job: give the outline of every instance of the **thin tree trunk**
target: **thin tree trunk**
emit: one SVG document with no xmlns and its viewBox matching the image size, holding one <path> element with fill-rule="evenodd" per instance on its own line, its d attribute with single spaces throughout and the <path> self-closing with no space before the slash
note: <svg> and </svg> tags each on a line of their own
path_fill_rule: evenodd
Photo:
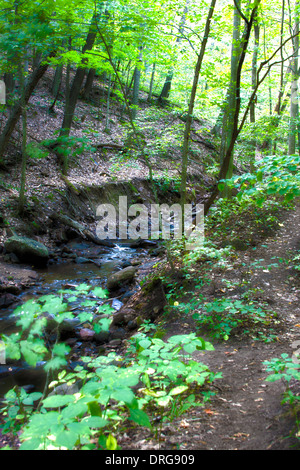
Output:
<svg viewBox="0 0 300 470">
<path fill-rule="evenodd" d="M 13 132 L 22 112 L 22 107 L 20 101 L 15 104 L 12 110 L 11 114 L 6 124 L 0 137 L 0 160 L 3 156 L 5 151 L 12 133 Z M 42 78 L 49 66 L 47 62 L 43 61 L 38 68 L 34 70 L 28 78 L 25 88 L 24 95 L 24 102 L 26 106 L 31 95 L 39 81 Z M 54 57 L 57 54 L 51 53 L 48 58 Z"/>
<path fill-rule="evenodd" d="M 148 99 L 147 97 L 148 102 L 151 102 L 153 89 L 154 83 L 155 71 L 156 67 L 156 63 L 153 63 L 153 66 L 151 76 L 149 90 Z"/>
<path fill-rule="evenodd" d="M 139 90 L 140 86 L 141 70 L 139 65 L 135 67 L 134 76 L 133 88 L 132 105 L 132 119 L 135 120 L 137 116 L 139 97 Z M 139 59 L 139 63 L 143 62 L 142 61 L 142 52 L 140 51 Z"/>
<path fill-rule="evenodd" d="M 56 69 L 54 80 L 53 79 L 52 93 L 54 97 L 53 103 L 50 105 L 49 110 L 48 110 L 50 114 L 53 113 L 54 113 L 54 108 L 56 103 L 58 99 L 61 88 L 62 82 L 63 66 L 58 66 Z"/>
<path fill-rule="evenodd" d="M 255 42 L 252 60 L 252 91 L 256 89 L 257 83 L 257 70 L 258 54 L 259 48 L 260 32 L 260 28 L 258 23 L 254 24 Z M 254 99 L 251 104 L 250 111 L 250 120 L 251 124 L 256 122 L 255 109 L 256 102 Z"/>
<path fill-rule="evenodd" d="M 241 84 L 241 78 L 242 70 L 245 59 L 250 37 L 251 32 L 255 16 L 256 16 L 258 7 L 261 1 L 262 0 L 256 0 L 249 20 L 243 17 L 245 21 L 245 28 L 241 42 L 242 49 L 239 61 L 237 72 L 236 97 L 236 106 L 232 136 L 230 144 L 228 148 L 219 173 L 218 180 L 219 181 L 226 179 L 232 157 L 235 144 L 242 128 L 249 110 L 250 106 L 247 107 L 244 117 L 240 125 L 239 124 L 239 118 L 241 103 L 241 92 L 240 88 Z M 210 208 L 218 196 L 219 192 L 219 186 L 217 185 L 213 191 L 209 199 L 205 205 L 205 214 L 207 214 Z"/>
<path fill-rule="evenodd" d="M 224 110 L 222 130 L 221 148 L 220 155 L 220 162 L 222 163 L 231 140 L 233 132 L 233 120 L 236 108 L 236 97 L 237 75 L 237 71 L 239 60 L 241 47 L 240 40 L 241 17 L 236 6 L 234 9 L 232 42 L 231 59 L 231 66 L 230 81 L 227 96 L 227 102 L 225 105 Z M 237 0 L 239 8 L 241 4 L 241 0 Z M 230 165 L 231 170 L 232 165 Z"/>
<path fill-rule="evenodd" d="M 193 83 L 189 104 L 188 113 L 185 126 L 182 154 L 181 186 L 181 204 L 183 208 L 186 200 L 186 186 L 187 178 L 188 156 L 189 143 L 191 127 L 193 117 L 193 113 L 198 83 L 203 60 L 210 32 L 211 22 L 214 13 L 214 9 L 216 4 L 216 0 L 212 0 L 211 3 L 206 23 L 203 39 L 195 68 Z"/>
<path fill-rule="evenodd" d="M 51 92 L 53 96 L 57 99 L 58 94 L 61 87 L 62 76 L 63 70 L 63 65 L 58 65 L 56 68 L 52 86 Z"/>
<path fill-rule="evenodd" d="M 26 178 L 27 156 L 27 152 L 26 148 L 27 144 L 27 114 L 25 96 L 25 80 L 24 73 L 23 64 L 21 63 L 19 70 L 20 93 L 21 93 L 20 99 L 21 105 L 22 129 L 22 155 L 21 174 L 19 195 L 18 208 L 18 212 L 22 217 L 24 210 L 25 200 Z"/>
<path fill-rule="evenodd" d="M 168 73 L 164 84 L 161 92 L 159 96 L 158 101 L 160 104 L 164 104 L 169 97 L 174 73 L 173 69 L 170 69 Z M 179 35 L 176 40 L 176 44 L 179 44 L 182 40 L 182 36 L 181 36 L 184 30 L 186 20 L 186 16 L 188 11 L 189 0 L 186 0 L 186 5 L 180 22 L 179 29 Z"/>
<path fill-rule="evenodd" d="M 293 47 L 294 55 L 292 63 L 292 88 L 291 93 L 290 116 L 289 143 L 289 154 L 292 155 L 296 153 L 296 145 L 298 126 L 297 122 L 299 110 L 298 95 L 298 80 L 299 76 L 298 73 L 298 69 L 299 37 L 299 19 L 298 17 L 299 1 L 297 1 L 295 7 L 295 25 L 294 29 L 296 34 L 297 34 L 293 42 Z"/>
<path fill-rule="evenodd" d="M 109 118 L 110 102 L 111 86 L 111 73 L 109 76 L 108 90 L 107 93 L 107 104 L 106 115 L 106 119 L 105 130 L 108 131 L 109 131 Z"/>
<path fill-rule="evenodd" d="M 258 54 L 259 50 L 260 32 L 260 28 L 256 17 L 255 21 L 254 30 L 255 39 L 254 48 L 252 59 L 252 93 L 256 89 L 257 85 L 257 72 Z M 250 171 L 253 173 L 255 170 L 255 160 L 257 143 L 254 139 L 251 144 L 250 167 Z M 250 108 L 250 123 L 254 124 L 256 121 L 256 115 L 255 111 L 257 96 L 252 100 Z"/>
<path fill-rule="evenodd" d="M 171 87 L 172 82 L 174 73 L 172 69 L 168 74 L 166 78 L 161 92 L 159 96 L 158 101 L 161 103 L 165 103 L 165 101 L 169 98 Z"/>
<path fill-rule="evenodd" d="M 280 83 L 280 87 L 278 99 L 278 102 L 276 106 L 276 111 L 280 116 L 281 103 L 284 93 L 284 77 L 283 73 L 284 69 L 283 55 L 283 51 L 281 48 L 281 56 L 282 62 L 281 66 Z M 281 45 L 283 41 L 284 28 L 285 10 L 285 0 L 282 0 L 282 9 L 281 28 Z"/>
</svg>

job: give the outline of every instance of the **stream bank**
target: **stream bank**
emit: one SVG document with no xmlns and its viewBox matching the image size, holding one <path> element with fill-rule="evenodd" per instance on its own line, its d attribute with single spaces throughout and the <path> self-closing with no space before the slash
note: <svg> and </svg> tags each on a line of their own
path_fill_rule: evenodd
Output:
<svg viewBox="0 0 300 470">
<path fill-rule="evenodd" d="M 137 329 L 136 313 L 129 316 L 129 311 L 126 307 L 132 297 L 138 292 L 140 280 L 148 273 L 159 259 L 148 254 L 148 249 L 140 247 L 135 249 L 122 244 L 121 240 L 116 246 L 103 248 L 88 242 L 77 239 L 64 245 L 64 251 L 69 257 L 60 258 L 57 263 L 33 270 L 23 266 L 8 265 L 2 261 L 1 266 L 7 273 L 9 277 L 18 276 L 13 279 L 18 281 L 18 285 L 12 284 L 11 289 L 15 294 L 6 293 L 1 297 L 7 299 L 9 304 L 0 310 L 0 333 L 9 334 L 15 331 L 15 318 L 11 315 L 17 306 L 31 299 L 37 299 L 41 296 L 55 294 L 61 289 L 72 288 L 85 284 L 106 289 L 108 280 L 131 269 L 134 275 L 129 278 L 121 280 L 120 284 L 112 287 L 109 291 L 109 300 L 105 301 L 112 309 L 112 324 L 109 330 L 95 334 L 91 322 L 84 322 L 76 321 L 76 316 L 84 311 L 97 317 L 97 308 L 104 302 L 100 299 L 96 299 L 88 294 L 79 296 L 77 301 L 72 303 L 72 312 L 75 316 L 74 321 L 66 321 L 61 325 L 60 336 L 72 349 L 69 359 L 69 365 L 82 355 L 104 353 L 106 348 L 110 349 L 119 347 L 129 331 Z M 43 386 L 45 377 L 40 364 L 34 369 L 21 362 L 9 361 L 4 365 L 0 365 L 0 397 L 15 385 L 23 386 L 40 390 Z M 89 307 L 81 305 L 86 301 L 97 303 Z"/>
<path fill-rule="evenodd" d="M 152 269 L 153 265 L 158 262 L 163 251 L 158 243 L 147 240 L 132 241 L 128 240 L 114 240 L 109 243 L 95 243 L 87 238 L 76 228 L 65 226 L 56 218 L 50 217 L 53 212 L 53 207 L 43 214 L 44 228 L 44 235 L 34 236 L 22 227 L 26 220 L 22 220 L 12 232 L 8 228 L 6 239 L 13 235 L 32 237 L 35 241 L 42 242 L 49 250 L 49 261 L 44 267 L 22 264 L 14 252 L 6 252 L 4 247 L 0 256 L 0 333 L 9 334 L 15 331 L 15 320 L 12 314 L 15 308 L 31 299 L 37 299 L 41 296 L 55 294 L 61 289 L 72 288 L 84 284 L 94 287 L 108 288 L 110 300 L 106 303 L 113 309 L 113 322 L 108 332 L 96 335 L 91 324 L 87 322 L 63 322 L 61 336 L 72 348 L 69 364 L 84 354 L 94 354 L 103 353 L 106 348 L 116 348 L 120 346 L 128 331 L 132 333 L 142 321 L 141 317 L 154 318 L 151 312 L 155 311 L 154 316 L 161 313 L 164 303 L 162 298 L 143 313 L 140 308 L 136 313 L 127 306 L 140 288 L 140 282 Z M 134 183 L 110 184 L 103 188 L 86 187 L 80 189 L 68 188 L 60 201 L 55 206 L 74 221 L 76 211 L 79 215 L 80 224 L 95 234 L 96 221 L 95 216 L 97 206 L 108 201 L 113 204 L 117 204 L 119 194 L 126 195 L 130 204 L 144 201 L 148 206 L 153 199 L 148 181 Z M 16 384 L 40 390 L 44 382 L 44 374 L 39 364 L 34 370 L 23 363 L 8 360 L 6 364 L 0 365 L 0 397 Z M 94 314 L 102 301 L 90 308 L 82 307 L 80 302 L 94 300 L 87 296 L 72 304 L 72 311 L 75 315 L 83 311 Z M 27 225 L 31 217 L 42 217 L 41 213 L 31 213 L 27 220 Z"/>
</svg>

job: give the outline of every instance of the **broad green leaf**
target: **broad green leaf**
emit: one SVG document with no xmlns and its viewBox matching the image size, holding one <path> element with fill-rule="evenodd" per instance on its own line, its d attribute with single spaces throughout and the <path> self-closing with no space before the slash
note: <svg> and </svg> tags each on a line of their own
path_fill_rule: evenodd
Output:
<svg viewBox="0 0 300 470">
<path fill-rule="evenodd" d="M 20 348 L 21 352 L 24 357 L 25 361 L 31 366 L 35 367 L 37 363 L 37 362 L 41 361 L 44 357 L 44 354 L 48 352 L 42 340 L 37 339 L 31 342 L 27 341 L 29 340 L 24 340 L 20 342 Z"/>
<path fill-rule="evenodd" d="M 92 416 L 101 417 L 102 415 L 101 407 L 100 407 L 99 403 L 95 401 L 92 401 L 88 403 L 88 405 L 89 411 Z"/>
<path fill-rule="evenodd" d="M 48 361 L 47 362 L 44 367 L 44 369 L 47 373 L 48 372 L 51 370 L 58 370 L 62 367 L 66 365 L 67 365 L 67 360 L 66 358 L 58 357 L 54 357 Z"/>
<path fill-rule="evenodd" d="M 134 400 L 135 396 L 132 390 L 128 388 L 123 388 L 117 391 L 114 391 L 111 395 L 112 398 L 118 401 L 120 401 L 130 405 L 130 403 Z"/>
<path fill-rule="evenodd" d="M 178 395 L 182 393 L 188 389 L 188 387 L 183 385 L 181 386 L 179 386 L 172 389 L 169 393 L 169 395 L 173 396 Z"/>
<path fill-rule="evenodd" d="M 282 376 L 281 374 L 272 374 L 266 378 L 266 381 L 270 382 L 274 382 L 280 380 L 281 380 Z"/>
<path fill-rule="evenodd" d="M 34 392 L 30 394 L 22 401 L 24 405 L 33 405 L 34 402 L 40 399 L 43 395 L 41 392 Z"/>
<path fill-rule="evenodd" d="M 72 418 L 79 417 L 88 411 L 88 407 L 86 403 L 80 402 L 76 402 L 78 403 L 71 403 L 66 406 L 61 412 L 62 418 L 66 420 L 68 420 Z"/>
<path fill-rule="evenodd" d="M 139 342 L 139 346 L 143 348 L 144 349 L 148 349 L 151 345 L 152 344 L 151 340 L 150 340 L 146 338 L 147 339 L 144 339 L 140 341 Z"/>
<path fill-rule="evenodd" d="M 97 287 L 91 291 L 92 294 L 101 299 L 106 299 L 108 296 L 108 292 L 107 290 L 100 287 Z"/>
<path fill-rule="evenodd" d="M 130 417 L 129 419 L 140 425 L 148 428 L 151 429 L 151 427 L 152 427 L 148 416 L 143 410 L 137 409 L 133 409 L 129 408 L 130 412 Z"/>
<path fill-rule="evenodd" d="M 90 290 L 91 288 L 88 284 L 83 283 L 79 284 L 79 285 L 75 287 L 75 290 L 79 293 L 83 294 L 87 294 Z"/>
<path fill-rule="evenodd" d="M 87 425 L 91 428 L 101 428 L 105 427 L 108 423 L 109 422 L 105 419 L 101 417 L 97 416 L 92 416 L 90 417 L 84 418 L 84 420 L 82 422 Z"/>
<path fill-rule="evenodd" d="M 38 450 L 40 446 L 41 446 L 44 444 L 44 440 L 40 438 L 36 437 L 34 437 L 24 441 L 19 448 L 19 450 Z"/>
<path fill-rule="evenodd" d="M 116 450 L 118 446 L 117 444 L 117 440 L 110 434 L 106 440 L 106 446 L 107 450 Z"/>
<path fill-rule="evenodd" d="M 64 431 L 56 435 L 55 444 L 59 447 L 63 447 L 69 449 L 67 450 L 72 450 L 77 442 L 79 437 L 78 434 L 73 431 L 67 430 L 62 430 Z"/>
<path fill-rule="evenodd" d="M 62 407 L 66 405 L 75 401 L 75 397 L 72 395 L 55 395 L 47 397 L 43 401 L 43 407 L 48 408 L 57 408 Z"/>
</svg>

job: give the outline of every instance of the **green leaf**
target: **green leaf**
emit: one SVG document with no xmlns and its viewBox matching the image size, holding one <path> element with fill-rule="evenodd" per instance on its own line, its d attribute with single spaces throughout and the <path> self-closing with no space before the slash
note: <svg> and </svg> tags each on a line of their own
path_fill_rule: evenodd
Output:
<svg viewBox="0 0 300 470">
<path fill-rule="evenodd" d="M 183 385 L 181 386 L 179 386 L 172 389 L 169 393 L 169 395 L 173 396 L 178 395 L 182 393 L 188 389 L 188 387 Z"/>
<path fill-rule="evenodd" d="M 88 411 L 88 407 L 86 403 L 82 402 L 79 402 L 75 403 L 71 403 L 66 406 L 61 412 L 63 419 L 68 420 L 77 417 L 79 417 Z"/>
<path fill-rule="evenodd" d="M 44 440 L 40 438 L 34 437 L 32 438 L 31 438 L 22 443 L 20 447 L 19 446 L 19 450 L 38 450 L 40 446 L 44 443 Z"/>
<path fill-rule="evenodd" d="M 26 340 L 21 341 L 20 344 L 20 348 L 21 352 L 23 355 L 26 362 L 31 366 L 35 367 L 37 362 L 42 360 L 44 358 L 44 354 L 48 351 L 47 350 L 42 340 L 37 339 L 31 342 L 30 342 Z"/>
<path fill-rule="evenodd" d="M 152 341 L 147 338 L 145 339 L 144 339 L 140 341 L 139 342 L 139 346 L 144 349 L 148 349 L 151 346 L 152 342 Z"/>
<path fill-rule="evenodd" d="M 93 314 L 91 313 L 83 312 L 78 315 L 79 320 L 83 323 L 84 322 L 91 322 L 93 319 Z"/>
<path fill-rule="evenodd" d="M 91 287 L 88 285 L 84 283 L 81 284 L 75 287 L 76 291 L 77 291 L 81 293 L 87 293 L 90 289 Z"/>
<path fill-rule="evenodd" d="M 102 413 L 100 405 L 95 401 L 91 401 L 93 402 L 88 403 L 88 406 L 90 414 L 93 416 L 101 417 L 102 415 Z M 99 385 L 98 386 L 99 388 Z"/>
<path fill-rule="evenodd" d="M 116 400 L 122 402 L 122 401 L 127 404 L 129 404 L 134 400 L 135 396 L 132 390 L 128 388 L 123 388 L 121 389 L 116 391 L 111 394 L 111 397 Z"/>
<path fill-rule="evenodd" d="M 44 369 L 47 373 L 48 372 L 51 370 L 59 370 L 59 369 L 67 364 L 67 360 L 64 358 L 58 357 L 54 357 L 45 364 Z"/>
<path fill-rule="evenodd" d="M 143 410 L 137 409 L 133 409 L 129 408 L 130 412 L 130 417 L 129 419 L 140 425 L 148 428 L 151 429 L 151 427 L 152 427 L 148 416 Z"/>
<path fill-rule="evenodd" d="M 40 399 L 43 395 L 41 392 L 34 392 L 30 394 L 22 401 L 24 405 L 33 405 L 34 402 Z"/>
<path fill-rule="evenodd" d="M 96 305 L 97 305 L 97 301 L 87 300 L 86 300 L 80 304 L 85 307 L 92 307 Z"/>
<path fill-rule="evenodd" d="M 57 408 L 65 406 L 70 403 L 74 402 L 76 398 L 72 395 L 54 395 L 48 397 L 43 400 L 43 407 L 48 408 Z"/>
<path fill-rule="evenodd" d="M 101 299 L 106 299 L 108 296 L 108 291 L 100 287 L 97 287 L 91 291 L 92 294 Z"/>
<path fill-rule="evenodd" d="M 55 440 L 55 444 L 59 447 L 64 447 L 68 449 L 68 450 L 72 450 L 74 447 L 78 439 L 78 434 L 72 431 L 68 430 L 64 430 L 58 434 L 57 435 Z"/>
<path fill-rule="evenodd" d="M 274 382 L 279 380 L 283 377 L 282 376 L 281 374 L 272 374 L 266 378 L 266 381 L 270 382 Z"/>
<path fill-rule="evenodd" d="M 84 417 L 83 423 L 88 425 L 91 428 L 101 428 L 105 427 L 108 423 L 108 421 L 98 416 L 93 416 L 85 418 Z"/>
<path fill-rule="evenodd" d="M 117 440 L 111 435 L 110 434 L 106 440 L 106 446 L 107 450 L 116 450 L 118 446 L 117 444 Z"/>
</svg>

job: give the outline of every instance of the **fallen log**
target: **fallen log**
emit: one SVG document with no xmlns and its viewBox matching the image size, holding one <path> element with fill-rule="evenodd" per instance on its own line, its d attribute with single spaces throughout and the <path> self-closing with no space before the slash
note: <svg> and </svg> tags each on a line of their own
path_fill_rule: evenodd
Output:
<svg viewBox="0 0 300 470">
<path fill-rule="evenodd" d="M 194 133 L 193 134 L 197 137 L 195 138 L 191 135 L 191 140 L 196 143 L 202 144 L 203 145 L 212 150 L 216 150 L 216 148 L 214 144 L 208 141 L 207 141 L 197 133 L 193 130 L 191 130 L 191 134 Z"/>
<path fill-rule="evenodd" d="M 81 237 L 90 241 L 98 245 L 110 247 L 114 247 L 115 245 L 114 243 L 108 240 L 102 240 L 97 237 L 93 232 L 80 223 L 63 214 L 52 213 L 50 218 L 57 221 L 61 224 L 72 228 L 79 233 Z"/>
<path fill-rule="evenodd" d="M 118 150 L 122 150 L 124 149 L 124 145 L 117 144 L 111 143 L 100 143 L 95 146 L 98 148 L 110 148 Z"/>
</svg>

